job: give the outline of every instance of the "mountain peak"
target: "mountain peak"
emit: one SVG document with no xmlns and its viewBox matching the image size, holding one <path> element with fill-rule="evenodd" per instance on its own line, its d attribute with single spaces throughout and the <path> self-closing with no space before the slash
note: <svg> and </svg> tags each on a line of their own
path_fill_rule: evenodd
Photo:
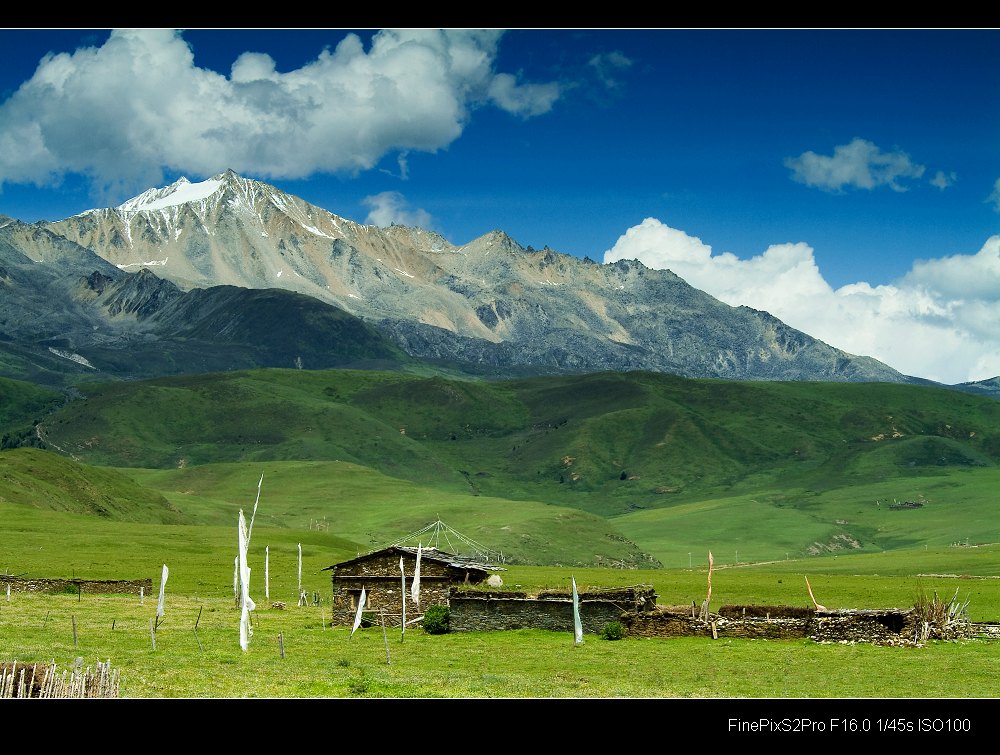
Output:
<svg viewBox="0 0 1000 755">
<path fill-rule="evenodd" d="M 519 244 L 505 232 L 499 229 L 495 229 L 475 239 L 465 246 L 466 250 L 485 249 L 491 249 L 498 248 L 503 251 L 510 252 L 524 252 L 523 247 Z"/>
</svg>

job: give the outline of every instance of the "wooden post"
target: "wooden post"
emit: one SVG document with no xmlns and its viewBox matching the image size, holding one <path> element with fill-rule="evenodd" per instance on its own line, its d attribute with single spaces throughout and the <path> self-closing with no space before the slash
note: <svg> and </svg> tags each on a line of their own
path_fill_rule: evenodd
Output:
<svg viewBox="0 0 1000 755">
<path fill-rule="evenodd" d="M 194 634 L 199 647 L 199 650 L 203 652 L 203 648 L 199 638 L 197 634 L 197 629 L 200 618 L 203 609 L 202 605 L 199 609 L 199 613 L 197 618 L 193 630 Z"/>
<path fill-rule="evenodd" d="M 285 656 L 284 651 L 283 640 L 283 636 L 280 632 L 278 636 L 280 656 L 283 660 Z"/>
<path fill-rule="evenodd" d="M 114 630 L 115 626 L 116 619 L 113 619 L 112 627 L 112 631 Z"/>
<path fill-rule="evenodd" d="M 387 658 L 387 664 L 391 664 L 391 660 L 387 637 L 384 613 L 383 609 L 380 608 L 380 614 L 383 631 L 386 652 Z"/>
<path fill-rule="evenodd" d="M 403 642 L 405 633 L 406 615 L 406 587 L 404 567 L 402 556 L 400 558 L 401 584 L 401 634 L 400 641 Z"/>
<path fill-rule="evenodd" d="M 156 650 L 155 635 L 155 627 L 153 618 L 150 618 L 150 630 L 152 650 L 154 651 Z"/>
<path fill-rule="evenodd" d="M 77 645 L 77 634 L 75 620 L 75 615 L 71 617 L 72 621 L 73 633 L 73 637 L 74 647 L 78 646 Z"/>
</svg>

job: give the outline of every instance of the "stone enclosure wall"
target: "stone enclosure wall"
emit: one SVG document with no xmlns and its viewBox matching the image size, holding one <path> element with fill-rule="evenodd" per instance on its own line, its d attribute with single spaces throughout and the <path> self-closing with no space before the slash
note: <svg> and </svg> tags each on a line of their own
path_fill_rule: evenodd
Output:
<svg viewBox="0 0 1000 755">
<path fill-rule="evenodd" d="M 506 592 L 492 592 L 452 589 L 449 599 L 449 631 L 488 631 L 522 629 L 528 628 L 572 632 L 574 628 L 572 594 L 560 592 L 543 592 L 533 598 L 524 593 Z M 651 588 L 626 588 L 578 594 L 582 629 L 586 633 L 598 634 L 609 622 L 620 621 L 627 611 L 645 611 L 655 604 L 655 594 Z"/>
<path fill-rule="evenodd" d="M 784 606 L 723 606 L 706 620 L 698 618 L 694 609 L 686 607 L 661 607 L 651 612 L 632 612 L 621 618 L 630 636 L 651 637 L 701 636 L 771 639 L 812 639 L 819 642 L 860 642 L 891 645 L 915 643 L 927 639 L 930 628 L 922 627 L 914 609 L 863 609 L 821 610 Z M 942 627 L 933 633 L 937 636 L 953 638 L 973 635 L 973 624 L 957 622 L 945 631 Z"/>
<path fill-rule="evenodd" d="M 579 594 L 580 619 L 584 633 L 599 634 L 610 622 L 621 622 L 628 636 L 639 638 L 664 638 L 690 636 L 714 638 L 781 639 L 811 639 L 818 642 L 859 642 L 886 645 L 918 645 L 928 639 L 955 639 L 976 636 L 976 626 L 966 621 L 953 621 L 940 626 L 925 623 L 914 608 L 819 610 L 809 607 L 770 605 L 725 605 L 703 618 L 697 606 L 657 606 L 655 592 L 650 586 L 642 586 L 592 591 Z M 574 628 L 572 596 L 566 592 L 547 591 L 531 596 L 523 592 L 461 588 L 452 586 L 447 597 L 450 631 L 495 631 L 529 629 L 572 632 Z M 387 622 L 399 626 L 398 586 L 395 612 L 384 617 Z M 353 622 L 353 613 L 342 612 L 341 623 Z"/>
<path fill-rule="evenodd" d="M 0 575 L 0 590 L 6 592 L 9 586 L 10 592 L 80 593 L 103 594 L 139 594 L 142 589 L 145 595 L 150 595 L 152 591 L 152 579 L 130 580 L 89 580 L 73 578 L 53 579 L 26 579 L 14 576 Z"/>
<path fill-rule="evenodd" d="M 929 636 L 951 639 L 973 635 L 973 624 L 957 623 L 946 628 L 922 628 L 914 609 L 860 609 L 826 610 L 789 606 L 723 606 L 703 620 L 694 606 L 656 606 L 654 593 L 629 588 L 616 592 L 580 595 L 581 624 L 585 633 L 598 634 L 611 621 L 621 621 L 628 636 L 640 638 L 664 638 L 690 636 L 760 639 L 812 639 L 819 642 L 861 642 L 886 645 L 918 644 Z M 547 593 L 532 598 L 523 593 L 489 593 L 453 590 L 450 601 L 450 631 L 485 631 L 530 628 L 572 632 L 573 628 L 572 599 L 565 594 Z"/>
</svg>

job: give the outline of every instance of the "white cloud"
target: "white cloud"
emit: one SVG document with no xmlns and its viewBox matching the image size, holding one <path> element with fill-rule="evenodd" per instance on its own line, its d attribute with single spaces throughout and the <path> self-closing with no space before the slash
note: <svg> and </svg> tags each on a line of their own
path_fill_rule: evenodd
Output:
<svg viewBox="0 0 1000 755">
<path fill-rule="evenodd" d="M 394 224 L 430 229 L 432 225 L 432 219 L 429 213 L 422 209 L 410 207 L 408 202 L 401 193 L 393 191 L 388 191 L 365 197 L 362 201 L 370 210 L 364 223 L 384 227 Z"/>
<path fill-rule="evenodd" d="M 387 152 L 414 150 L 433 152 L 446 147 L 460 135 L 475 108 L 491 104 L 523 118 L 548 111 L 561 93 L 556 84 L 522 84 L 511 74 L 494 72 L 500 30 L 383 30 L 375 34 L 367 52 L 358 36 L 349 33 L 338 45 L 297 70 L 281 73 L 267 54 L 246 51 L 233 62 L 229 77 L 195 65 L 193 52 L 179 31 L 161 29 L 115 30 L 104 45 L 44 57 L 33 76 L 0 106 L 0 183 L 56 184 L 67 174 L 84 174 L 101 190 L 125 192 L 160 183 L 165 169 L 192 175 L 212 175 L 228 168 L 266 178 L 301 178 L 316 172 L 355 172 L 372 168 Z"/>
<path fill-rule="evenodd" d="M 997 179 L 994 185 L 993 190 L 986 200 L 994 205 L 994 209 L 998 212 L 1000 212 L 1000 179 Z"/>
<path fill-rule="evenodd" d="M 798 157 L 785 159 L 785 165 L 793 171 L 793 179 L 807 185 L 833 191 L 842 191 L 846 185 L 869 190 L 885 184 L 896 191 L 905 191 L 906 187 L 900 183 L 898 179 L 922 177 L 925 166 L 913 163 L 908 154 L 898 150 L 888 153 L 882 152 L 873 142 L 856 138 L 848 144 L 835 147 L 833 156 L 823 156 L 809 150 Z"/>
<path fill-rule="evenodd" d="M 762 254 L 745 261 L 730 253 L 716 254 L 700 240 L 650 217 L 628 230 L 604 256 L 605 263 L 634 258 L 653 268 L 668 268 L 694 286 L 733 306 L 745 305 L 769 312 L 789 325 L 850 354 L 872 356 L 905 374 L 949 384 L 1000 376 L 1000 236 L 991 237 L 977 253 L 915 262 L 909 273 L 893 285 L 874 286 L 862 281 L 833 290 L 823 277 L 815 261 L 813 249 L 804 243 L 772 245 Z"/>
<path fill-rule="evenodd" d="M 556 83 L 542 84 L 518 84 L 514 76 L 502 72 L 493 77 L 488 90 L 490 98 L 502 109 L 525 118 L 544 113 L 549 111 L 560 93 L 560 87 Z"/>
<path fill-rule="evenodd" d="M 951 186 L 955 183 L 957 176 L 954 171 L 947 173 L 943 171 L 938 171 L 930 181 L 930 184 L 942 190 Z"/>
<path fill-rule="evenodd" d="M 613 52 L 594 55 L 587 63 L 592 69 L 601 83 L 608 89 L 617 89 L 620 85 L 615 74 L 632 66 L 632 61 L 620 51 L 611 51 Z"/>
</svg>

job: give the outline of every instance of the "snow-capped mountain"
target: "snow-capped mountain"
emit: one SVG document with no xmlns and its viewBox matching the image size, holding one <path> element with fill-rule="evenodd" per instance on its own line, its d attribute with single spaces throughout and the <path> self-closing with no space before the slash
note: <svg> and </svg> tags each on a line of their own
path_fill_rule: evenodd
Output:
<svg viewBox="0 0 1000 755">
<path fill-rule="evenodd" d="M 874 359 L 847 354 L 791 328 L 765 312 L 727 305 L 692 287 L 671 272 L 650 269 L 635 260 L 603 264 L 546 249 L 523 248 L 502 231 L 494 231 L 461 246 L 425 229 L 400 226 L 384 228 L 352 222 L 267 184 L 227 172 L 198 183 L 182 179 L 164 188 L 150 189 L 114 208 L 91 210 L 58 222 L 39 224 L 46 231 L 89 250 L 124 272 L 146 269 L 186 290 L 227 284 L 251 289 L 282 288 L 315 297 L 377 326 L 414 356 L 461 363 L 496 374 L 524 371 L 643 369 L 693 376 L 738 378 L 909 381 L 906 377 Z"/>
</svg>

